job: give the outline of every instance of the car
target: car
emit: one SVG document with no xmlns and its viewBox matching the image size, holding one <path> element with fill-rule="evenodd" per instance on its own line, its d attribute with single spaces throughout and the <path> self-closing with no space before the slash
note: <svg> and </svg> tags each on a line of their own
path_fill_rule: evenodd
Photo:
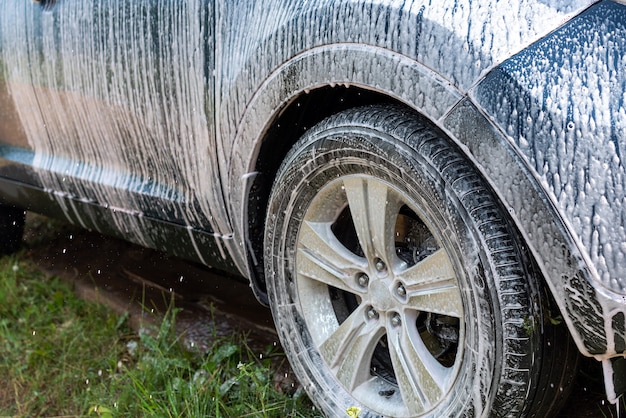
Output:
<svg viewBox="0 0 626 418">
<path fill-rule="evenodd" d="M 353 413 L 361 417 L 546 416 L 556 414 L 573 383 L 580 354 L 602 362 L 608 399 L 614 403 L 626 390 L 626 3 L 622 0 L 525 0 L 503 3 L 496 0 L 414 1 L 372 0 L 335 1 L 151 0 L 4 0 L 0 8 L 0 250 L 5 254 L 18 249 L 26 210 L 45 214 L 186 258 L 247 279 L 258 301 L 270 307 L 282 345 L 298 378 L 318 408 L 329 417 Z"/>
</svg>

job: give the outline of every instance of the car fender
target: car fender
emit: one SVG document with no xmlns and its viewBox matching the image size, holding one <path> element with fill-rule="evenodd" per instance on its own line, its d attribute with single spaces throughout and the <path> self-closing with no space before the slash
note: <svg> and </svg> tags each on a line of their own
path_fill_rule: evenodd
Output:
<svg viewBox="0 0 626 418">
<path fill-rule="evenodd" d="M 608 0 L 595 5 L 551 34 L 495 68 L 470 93 L 470 98 L 452 113 L 447 123 L 485 169 L 519 226 L 542 269 L 545 277 L 581 352 L 601 359 L 626 353 L 626 308 L 626 248 L 624 244 L 626 211 L 625 199 L 626 177 L 622 153 L 626 146 L 626 118 L 624 96 L 626 88 L 626 7 Z M 461 122 L 470 118 L 478 122 L 473 127 Z M 490 164 L 500 159 L 501 164 Z"/>
</svg>

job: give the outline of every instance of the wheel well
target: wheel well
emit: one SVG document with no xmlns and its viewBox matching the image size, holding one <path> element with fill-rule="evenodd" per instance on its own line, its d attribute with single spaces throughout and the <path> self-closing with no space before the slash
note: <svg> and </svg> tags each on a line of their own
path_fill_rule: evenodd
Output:
<svg viewBox="0 0 626 418">
<path fill-rule="evenodd" d="M 398 103 L 394 99 L 371 90 L 336 85 L 319 88 L 298 96 L 283 108 L 272 122 L 264 137 L 256 162 L 255 169 L 256 175 L 248 195 L 248 230 L 249 248 L 248 255 L 252 273 L 251 282 L 257 297 L 263 303 L 268 304 L 264 271 L 263 248 L 264 227 L 268 201 L 274 179 L 282 162 L 289 151 L 308 129 L 327 117 L 331 115 L 353 107 L 371 104 L 390 103 Z"/>
</svg>

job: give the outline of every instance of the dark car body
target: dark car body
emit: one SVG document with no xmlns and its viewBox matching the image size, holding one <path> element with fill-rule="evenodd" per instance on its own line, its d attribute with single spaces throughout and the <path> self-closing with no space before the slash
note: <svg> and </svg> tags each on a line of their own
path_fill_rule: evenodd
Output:
<svg viewBox="0 0 626 418">
<path fill-rule="evenodd" d="M 493 189 L 533 256 L 580 352 L 604 362 L 610 399 L 623 392 L 621 377 L 612 375 L 626 354 L 626 86 L 626 6 L 623 2 L 578 0 L 566 1 L 530 0 L 502 5 L 495 1 L 454 1 L 434 5 L 426 1 L 134 1 L 46 1 L 7 0 L 0 4 L 0 202 L 55 216 L 248 278 L 257 297 L 267 303 L 263 261 L 263 233 L 269 190 L 284 155 L 303 133 L 329 115 L 360 104 L 399 103 L 420 113 L 458 145 Z"/>
</svg>

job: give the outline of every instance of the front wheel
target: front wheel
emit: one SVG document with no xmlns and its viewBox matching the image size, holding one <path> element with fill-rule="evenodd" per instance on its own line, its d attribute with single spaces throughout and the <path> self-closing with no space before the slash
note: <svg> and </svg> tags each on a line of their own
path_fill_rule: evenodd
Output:
<svg viewBox="0 0 626 418">
<path fill-rule="evenodd" d="M 520 247 L 519 240 L 490 189 L 463 155 L 440 133 L 417 115 L 394 107 L 370 107 L 348 111 L 329 118 L 310 130 L 295 146 L 280 168 L 270 199 L 265 236 L 267 282 L 271 308 L 281 340 L 294 371 L 314 402 L 327 416 L 343 416 L 351 407 L 360 410 L 359 416 L 431 417 L 549 415 L 559 391 L 549 389 L 554 383 L 564 394 L 574 371 L 566 366 L 576 356 L 571 348 L 554 350 L 556 334 L 542 309 L 543 291 Z M 552 361 L 565 352 L 570 353 L 556 363 Z"/>
</svg>

